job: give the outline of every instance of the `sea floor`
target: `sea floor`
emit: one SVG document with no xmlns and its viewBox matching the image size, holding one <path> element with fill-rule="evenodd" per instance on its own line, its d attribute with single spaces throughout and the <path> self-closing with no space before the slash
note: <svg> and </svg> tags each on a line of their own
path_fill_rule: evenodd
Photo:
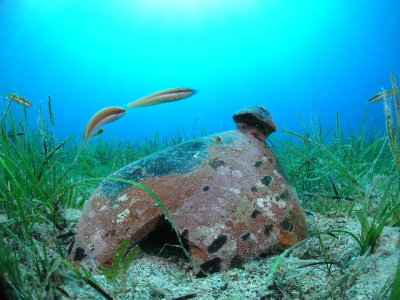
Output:
<svg viewBox="0 0 400 300">
<path fill-rule="evenodd" d="M 191 299 L 328 299 L 377 299 L 376 295 L 383 295 L 389 288 L 389 284 L 393 278 L 400 255 L 400 227 L 386 227 L 383 232 L 373 253 L 358 257 L 360 247 L 350 235 L 338 233 L 320 235 L 323 243 L 316 237 L 310 239 L 292 251 L 285 257 L 272 277 L 270 272 L 280 255 L 248 262 L 242 269 L 233 269 L 220 273 L 215 273 L 205 278 L 194 277 L 187 263 L 176 257 L 164 258 L 143 254 L 133 263 L 124 276 L 112 286 L 102 274 L 93 275 L 96 282 L 115 299 L 172 299 L 176 300 Z M 316 232 L 324 232 L 332 230 L 343 230 L 358 235 L 361 229 L 357 219 L 335 214 L 328 217 L 312 212 L 306 212 L 310 235 Z M 105 299 L 97 291 L 82 281 L 71 278 L 61 287 L 69 294 L 63 299 Z"/>
</svg>

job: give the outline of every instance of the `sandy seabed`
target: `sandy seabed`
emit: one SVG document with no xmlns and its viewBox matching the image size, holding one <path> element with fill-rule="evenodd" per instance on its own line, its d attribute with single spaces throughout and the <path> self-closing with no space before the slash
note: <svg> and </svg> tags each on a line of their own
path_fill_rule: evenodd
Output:
<svg viewBox="0 0 400 300">
<path fill-rule="evenodd" d="M 317 238 L 311 238 L 291 252 L 283 261 L 274 275 L 270 275 L 271 269 L 279 256 L 255 260 L 246 263 L 242 269 L 232 269 L 224 272 L 212 274 L 205 278 L 196 278 L 192 273 L 187 263 L 175 257 L 163 258 L 142 254 L 118 280 L 116 284 L 110 284 L 102 274 L 93 275 L 97 283 L 115 299 L 173 299 L 177 300 L 190 299 L 333 299 L 371 299 L 385 291 L 393 278 L 400 255 L 400 227 L 386 227 L 373 253 L 360 257 L 358 244 L 352 237 L 346 234 L 322 235 L 324 250 Z M 310 232 L 336 230 L 346 230 L 358 235 L 360 228 L 358 220 L 340 215 L 334 215 L 327 217 L 311 212 L 306 212 Z M 82 281 L 68 280 L 62 286 L 72 299 L 105 299 L 99 293 Z M 322 263 L 326 261 L 330 264 Z"/>
</svg>

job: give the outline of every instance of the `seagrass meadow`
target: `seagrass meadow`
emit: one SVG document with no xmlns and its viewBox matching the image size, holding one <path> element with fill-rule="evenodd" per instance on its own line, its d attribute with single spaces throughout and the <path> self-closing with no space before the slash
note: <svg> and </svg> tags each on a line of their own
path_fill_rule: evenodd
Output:
<svg viewBox="0 0 400 300">
<path fill-rule="evenodd" d="M 386 127 L 386 132 L 375 132 L 363 123 L 352 134 L 343 134 L 338 113 L 334 128 L 323 128 L 317 119 L 306 125 L 299 115 L 299 122 L 303 122 L 303 133 L 284 130 L 279 138 L 272 136 L 266 141 L 279 158 L 298 194 L 308 222 L 308 238 L 283 252 L 269 257 L 259 258 L 247 263 L 240 269 L 232 269 L 200 278 L 194 277 L 189 252 L 186 256 L 175 250 L 184 247 L 178 238 L 167 243 L 175 243 L 152 252 L 144 244 L 132 249 L 124 241 L 114 258 L 112 268 L 75 267 L 68 258 L 74 242 L 75 226 L 85 202 L 93 191 L 106 176 L 129 163 L 170 146 L 208 134 L 205 129 L 187 135 L 179 129 L 175 136 L 162 140 L 158 134 L 138 144 L 127 141 L 105 142 L 100 135 L 87 144 L 75 137 L 59 140 L 52 129 L 58 117 L 52 111 L 51 98 L 41 107 L 38 128 L 33 130 L 28 125 L 29 108 L 10 104 L 2 113 L 0 129 L 0 285 L 2 293 L 11 299 L 295 299 L 400 299 L 400 185 L 399 124 L 400 106 L 395 77 L 391 76 L 395 99 L 383 98 Z M 162 200 L 154 194 L 154 200 L 162 208 Z"/>
</svg>

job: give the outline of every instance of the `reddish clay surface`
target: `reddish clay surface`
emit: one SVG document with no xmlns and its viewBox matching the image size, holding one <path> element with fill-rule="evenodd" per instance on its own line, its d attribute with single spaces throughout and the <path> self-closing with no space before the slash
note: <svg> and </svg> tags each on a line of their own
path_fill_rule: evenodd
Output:
<svg viewBox="0 0 400 300">
<path fill-rule="evenodd" d="M 260 107 L 250 107 L 238 112 L 234 117 L 239 129 L 213 135 L 184 143 L 146 157 L 129 165 L 109 176 L 138 181 L 150 188 L 163 202 L 169 211 L 180 233 L 189 246 L 192 255 L 204 269 L 211 272 L 233 267 L 240 267 L 244 261 L 257 256 L 263 256 L 290 247 L 306 237 L 306 222 L 295 192 L 285 175 L 272 151 L 265 145 L 264 138 L 277 129 L 268 112 Z M 84 257 L 98 260 L 102 265 L 109 266 L 121 241 L 129 237 L 133 245 L 138 243 L 164 221 L 164 215 L 149 195 L 137 187 L 116 181 L 106 180 L 91 196 L 85 208 L 77 228 L 76 243 L 73 260 L 78 261 Z"/>
</svg>

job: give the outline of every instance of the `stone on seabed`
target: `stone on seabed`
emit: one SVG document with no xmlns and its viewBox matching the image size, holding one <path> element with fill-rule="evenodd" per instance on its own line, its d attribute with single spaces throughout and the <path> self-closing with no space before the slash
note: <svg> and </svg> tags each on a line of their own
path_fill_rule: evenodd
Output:
<svg viewBox="0 0 400 300">
<path fill-rule="evenodd" d="M 265 143 L 265 139 L 277 129 L 268 111 L 264 107 L 250 106 L 237 112 L 233 117 L 238 129 L 197 139 L 171 147 L 130 164 L 109 176 L 140 182 L 151 189 L 162 201 L 170 213 L 182 237 L 189 246 L 191 254 L 198 263 L 208 272 L 220 271 L 232 267 L 239 267 L 250 258 L 271 254 L 288 248 L 306 237 L 307 225 L 296 194 L 275 156 Z M 134 246 L 165 221 L 164 214 L 151 197 L 141 189 L 119 181 L 105 180 L 91 196 L 78 223 L 75 248 L 72 254 L 74 262 L 79 263 L 83 258 L 96 259 L 104 266 L 111 266 L 113 257 L 120 243 L 129 237 Z"/>
</svg>

